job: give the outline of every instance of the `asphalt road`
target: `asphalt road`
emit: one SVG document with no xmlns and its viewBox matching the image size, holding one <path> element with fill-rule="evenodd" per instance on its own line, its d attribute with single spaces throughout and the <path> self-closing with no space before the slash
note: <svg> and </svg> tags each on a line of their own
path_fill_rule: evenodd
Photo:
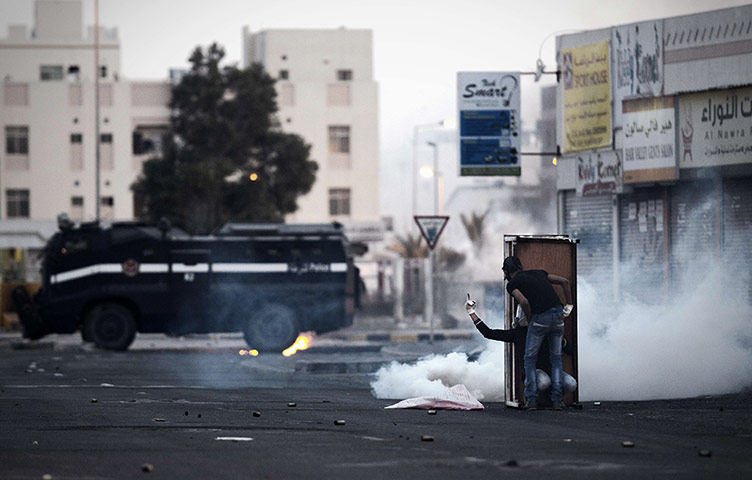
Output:
<svg viewBox="0 0 752 480">
<path fill-rule="evenodd" d="M 368 371 L 376 364 L 394 357 L 409 361 L 409 347 L 396 354 L 364 349 L 303 352 L 288 359 L 275 354 L 249 358 L 226 352 L 164 351 L 104 352 L 0 351 L 0 477 L 9 479 L 118 478 L 398 479 L 497 478 L 504 476 L 535 478 L 552 475 L 563 478 L 752 478 L 752 393 L 669 401 L 585 403 L 580 410 L 526 412 L 487 402 L 483 411 L 440 411 L 434 416 L 423 410 L 384 410 L 392 401 L 374 398 L 370 392 Z M 309 368 L 329 364 L 361 365 L 338 374 L 336 368 Z"/>
</svg>

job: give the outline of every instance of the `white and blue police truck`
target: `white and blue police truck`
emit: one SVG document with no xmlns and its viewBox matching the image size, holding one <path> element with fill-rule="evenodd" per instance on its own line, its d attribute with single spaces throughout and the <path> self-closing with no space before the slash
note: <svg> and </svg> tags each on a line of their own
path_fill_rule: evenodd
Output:
<svg viewBox="0 0 752 480">
<path fill-rule="evenodd" d="M 59 223 L 60 228 L 48 242 L 43 253 L 41 289 L 32 297 L 24 287 L 15 288 L 12 296 L 27 338 L 40 338 L 49 333 L 81 333 L 84 340 L 93 342 L 102 349 L 127 350 L 137 332 L 177 335 L 196 333 L 242 332 L 250 348 L 260 351 L 281 351 L 293 344 L 301 331 L 321 333 L 351 325 L 358 302 L 360 278 L 341 224 L 226 224 L 210 236 L 190 236 L 164 222 L 157 225 L 123 221 L 105 227 L 95 222 L 75 226 L 63 218 Z"/>
</svg>

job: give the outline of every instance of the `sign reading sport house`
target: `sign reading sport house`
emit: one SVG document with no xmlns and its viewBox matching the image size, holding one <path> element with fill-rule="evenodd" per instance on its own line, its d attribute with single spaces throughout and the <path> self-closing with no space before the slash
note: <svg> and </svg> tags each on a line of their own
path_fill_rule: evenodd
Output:
<svg viewBox="0 0 752 480">
<path fill-rule="evenodd" d="M 578 196 L 585 196 L 605 194 L 617 194 L 622 193 L 623 189 L 622 176 L 622 164 L 619 152 L 612 150 L 608 150 L 601 152 L 591 152 L 575 155 L 576 173 L 576 191 Z"/>
<path fill-rule="evenodd" d="M 658 97 L 630 100 L 625 100 L 622 105 L 623 117 L 623 145 L 624 183 L 638 183 L 675 180 L 677 176 L 675 142 L 676 144 L 674 97 Z"/>
<path fill-rule="evenodd" d="M 611 146 L 612 135 L 611 114 L 609 45 L 608 41 L 601 42 L 562 50 L 562 65 L 564 97 L 563 111 L 564 117 L 564 149 L 565 153 Z"/>
<path fill-rule="evenodd" d="M 680 157 L 679 162 L 680 168 L 693 168 L 748 163 L 752 163 L 752 87 L 679 96 Z"/>
<path fill-rule="evenodd" d="M 520 159 L 520 89 L 519 72 L 458 72 L 458 97 L 460 148 L 460 176 L 472 176 L 521 175 Z"/>
</svg>

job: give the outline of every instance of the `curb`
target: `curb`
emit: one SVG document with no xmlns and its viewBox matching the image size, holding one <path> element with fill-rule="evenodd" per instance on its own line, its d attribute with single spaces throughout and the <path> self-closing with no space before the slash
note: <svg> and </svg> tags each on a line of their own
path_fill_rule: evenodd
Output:
<svg viewBox="0 0 752 480">
<path fill-rule="evenodd" d="M 339 333 L 333 332 L 321 336 L 322 344 L 312 346 L 310 350 L 322 352 L 337 350 L 337 346 L 327 345 L 327 341 L 338 341 L 362 345 L 352 345 L 353 348 L 360 349 L 364 352 L 380 348 L 383 344 L 406 343 L 421 343 L 430 341 L 430 333 L 424 332 L 415 333 L 401 332 L 353 332 Z M 0 339 L 0 352 L 9 351 L 25 351 L 38 350 L 68 352 L 85 352 L 98 351 L 90 344 L 85 344 L 75 339 L 59 341 L 53 340 L 41 341 L 7 337 Z M 221 345 L 162 344 L 162 339 L 148 345 L 135 343 L 127 351 L 202 352 L 231 352 L 236 351 L 238 347 L 226 343 Z M 435 332 L 433 336 L 434 341 L 457 341 L 472 340 L 473 332 L 467 331 L 445 332 Z M 239 348 L 244 348 L 242 340 Z"/>
<path fill-rule="evenodd" d="M 430 341 L 430 333 L 355 333 L 347 335 L 335 334 L 330 335 L 325 338 L 355 342 L 384 342 L 389 343 L 412 342 L 425 342 Z M 469 340 L 473 338 L 472 332 L 463 332 L 450 332 L 434 333 L 434 341 L 465 340 Z"/>
</svg>

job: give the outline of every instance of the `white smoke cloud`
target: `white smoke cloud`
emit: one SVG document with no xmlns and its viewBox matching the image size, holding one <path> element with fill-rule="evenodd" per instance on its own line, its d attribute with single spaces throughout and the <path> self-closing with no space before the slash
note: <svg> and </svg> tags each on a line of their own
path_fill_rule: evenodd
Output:
<svg viewBox="0 0 752 480">
<path fill-rule="evenodd" d="M 747 300 L 748 279 L 719 266 L 708 266 L 686 271 L 684 285 L 664 303 L 656 305 L 636 298 L 622 300 L 615 311 L 603 311 L 604 300 L 610 292 L 599 292 L 583 279 L 578 279 L 580 400 L 633 400 L 677 398 L 737 392 L 752 384 L 752 333 L 750 329 L 752 309 Z"/>
<path fill-rule="evenodd" d="M 747 301 L 748 279 L 742 275 L 731 274 L 728 267 L 699 267 L 686 272 L 684 285 L 678 289 L 685 293 L 669 295 L 669 301 L 658 305 L 636 298 L 624 299 L 615 306 L 604 300 L 612 297 L 612 292 L 598 292 L 586 279 L 578 278 L 578 352 L 580 400 L 637 400 L 678 398 L 737 392 L 752 384 L 752 330 L 750 324 L 752 308 Z M 486 349 L 477 361 L 468 361 L 466 354 L 456 352 L 445 356 L 429 356 L 413 364 L 392 363 L 377 372 L 371 386 L 376 398 L 399 399 L 440 394 L 453 385 L 463 383 L 478 400 L 503 401 L 504 395 L 503 342 L 484 340 Z"/>
<path fill-rule="evenodd" d="M 378 398 L 393 399 L 400 399 L 423 396 L 435 396 L 458 384 L 464 384 L 473 396 L 479 400 L 494 401 L 502 401 L 504 396 L 503 344 L 499 342 L 491 342 L 476 361 L 469 361 L 465 353 L 454 352 L 444 356 L 432 355 L 421 359 L 414 364 L 404 364 L 393 362 L 376 372 L 375 379 L 371 384 L 373 395 Z"/>
</svg>

